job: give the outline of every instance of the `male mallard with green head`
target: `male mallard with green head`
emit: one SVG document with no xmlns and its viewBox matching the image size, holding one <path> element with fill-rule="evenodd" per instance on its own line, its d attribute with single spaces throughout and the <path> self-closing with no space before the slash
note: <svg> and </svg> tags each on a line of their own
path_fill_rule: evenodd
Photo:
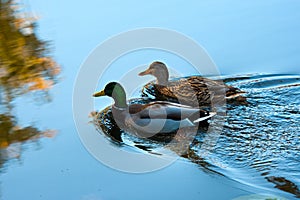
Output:
<svg viewBox="0 0 300 200">
<path fill-rule="evenodd" d="M 191 126 L 195 126 L 198 122 L 206 120 L 212 117 L 215 113 L 209 113 L 200 109 L 175 103 L 158 101 L 152 102 L 148 104 L 134 104 L 128 105 L 126 99 L 126 94 L 124 89 L 119 83 L 115 82 L 111 82 L 106 85 L 104 90 L 103 90 L 92 95 L 95 97 L 106 96 L 112 97 L 115 103 L 112 108 L 113 117 L 119 127 L 120 128 L 136 135 L 143 137 L 150 137 L 156 134 L 161 133 L 171 133 L 175 131 L 179 128 Z"/>
<path fill-rule="evenodd" d="M 236 100 L 241 102 L 246 103 L 246 98 L 241 96 L 242 91 L 234 87 L 225 85 L 220 81 L 213 80 L 199 76 L 192 76 L 172 81 L 169 81 L 169 73 L 167 68 L 165 64 L 161 62 L 157 61 L 151 64 L 148 69 L 138 74 L 141 76 L 148 75 L 153 75 L 156 79 L 156 83 L 151 82 L 144 86 L 143 93 L 147 92 L 153 96 L 158 100 L 165 100 L 175 102 L 179 102 L 183 104 L 188 105 L 195 107 L 202 106 L 210 106 L 212 102 L 212 98 L 222 97 L 222 93 L 227 100 L 236 98 Z"/>
</svg>

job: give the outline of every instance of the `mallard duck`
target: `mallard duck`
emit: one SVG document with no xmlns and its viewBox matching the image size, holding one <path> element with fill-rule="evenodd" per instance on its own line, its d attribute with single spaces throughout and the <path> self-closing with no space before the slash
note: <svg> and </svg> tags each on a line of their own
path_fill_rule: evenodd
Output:
<svg viewBox="0 0 300 200">
<path fill-rule="evenodd" d="M 147 93 L 155 97 L 156 100 L 165 100 L 175 102 L 179 102 L 183 104 L 188 105 L 195 107 L 202 106 L 207 106 L 211 105 L 212 98 L 222 98 L 222 94 L 226 94 L 226 99 L 230 101 L 232 99 L 236 99 L 237 101 L 246 102 L 245 97 L 240 96 L 244 92 L 234 87 L 225 85 L 222 82 L 213 80 L 199 76 L 192 76 L 172 81 L 169 81 L 169 73 L 166 65 L 162 62 L 156 61 L 151 64 L 148 69 L 140 73 L 139 72 L 139 76 L 149 75 L 153 75 L 156 79 L 156 83 L 151 82 L 144 86 L 142 93 L 147 96 Z"/>
<path fill-rule="evenodd" d="M 206 120 L 212 117 L 216 113 L 210 113 L 206 111 L 179 104 L 168 102 L 159 101 L 151 102 L 147 104 L 134 104 L 128 105 L 127 103 L 125 90 L 119 83 L 115 82 L 111 82 L 106 85 L 104 90 L 103 90 L 92 95 L 95 97 L 106 96 L 112 97 L 114 101 L 112 108 L 113 117 L 119 127 L 124 130 L 139 136 L 142 137 L 150 137 L 158 133 L 170 133 L 175 131 L 179 128 L 186 127 L 195 126 L 198 122 Z"/>
</svg>

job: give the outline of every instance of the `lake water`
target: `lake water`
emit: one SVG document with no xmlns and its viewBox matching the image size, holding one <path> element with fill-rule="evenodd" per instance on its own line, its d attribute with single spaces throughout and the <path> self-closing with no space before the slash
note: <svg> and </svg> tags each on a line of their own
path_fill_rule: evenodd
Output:
<svg viewBox="0 0 300 200">
<path fill-rule="evenodd" d="M 54 101 L 45 104 L 33 101 L 39 96 L 31 95 L 20 97 L 13 102 L 15 106 L 11 115 L 0 115 L 1 133 L 12 133 L 0 138 L 0 199 L 8 200 L 23 199 L 78 199 L 82 200 L 145 199 L 229 199 L 275 199 L 298 199 L 300 183 L 299 152 L 300 91 L 299 80 L 299 36 L 300 29 L 298 25 L 300 3 L 295 1 L 259 1 L 243 2 L 234 0 L 229 3 L 216 0 L 189 3 L 168 1 L 142 3 L 135 1 L 129 3 L 94 1 L 87 3 L 72 3 L 65 1 L 53 1 L 25 0 L 25 4 L 30 4 L 28 11 L 42 18 L 38 21 L 40 37 L 53 41 L 54 58 L 62 65 L 63 71 L 58 84 L 50 91 Z M 227 117 L 220 136 L 212 152 L 205 157 L 199 151 L 205 137 L 205 129 L 197 135 L 187 154 L 183 156 L 167 167 L 153 172 L 138 174 L 126 173 L 110 168 L 93 157 L 86 149 L 80 140 L 73 120 L 72 101 L 73 88 L 80 65 L 97 45 L 113 35 L 136 28 L 153 26 L 175 30 L 187 35 L 205 47 L 217 65 L 221 74 L 226 74 L 224 82 L 245 90 L 249 105 L 227 105 Z M 196 73 L 187 61 L 165 52 L 148 50 L 124 56 L 113 62 L 110 69 L 99 82 L 99 88 L 109 81 L 118 79 L 133 66 L 148 64 L 154 60 L 164 60 L 170 66 L 185 76 Z M 133 151 L 141 154 L 154 153 L 161 144 L 157 142 L 131 141 L 125 136 L 124 144 L 119 146 L 106 135 L 102 136 L 109 144 L 124 151 Z M 110 98 L 95 101 L 95 110 L 100 111 L 111 104 Z M 86 112 L 82 117 L 82 123 L 88 123 L 91 119 Z M 153 79 L 143 76 L 141 84 Z M 90 123 L 90 129 L 100 128 Z M 266 195 L 259 198 L 253 194 Z"/>
<path fill-rule="evenodd" d="M 300 184 L 299 179 L 299 128 L 298 124 L 300 116 L 299 104 L 300 90 L 300 75 L 284 74 L 273 74 L 269 75 L 254 75 L 226 76 L 224 81 L 228 84 L 238 87 L 245 91 L 248 102 L 248 105 L 237 105 L 227 104 L 227 114 L 225 123 L 218 141 L 210 154 L 203 156 L 200 151 L 207 130 L 203 129 L 196 136 L 188 152 L 175 162 L 163 169 L 149 173 L 135 174 L 121 172 L 106 166 L 92 157 L 85 149 L 79 139 L 72 121 L 71 112 L 61 112 L 57 115 L 59 109 L 63 111 L 59 102 L 37 108 L 29 114 L 31 108 L 23 108 L 22 110 L 32 117 L 29 124 L 24 124 L 33 128 L 26 132 L 26 128 L 21 129 L 24 134 L 15 136 L 6 146 L 2 144 L 1 155 L 1 194 L 2 199 L 105 199 L 151 199 L 155 198 L 190 199 L 232 199 L 242 196 L 253 194 L 267 194 L 272 197 L 276 196 L 287 199 L 296 199 L 299 195 Z M 135 151 L 139 153 L 154 153 L 161 143 L 142 140 L 138 141 L 129 137 L 119 146 L 112 142 L 109 135 L 104 135 L 108 143 L 123 151 Z M 44 119 L 45 123 L 34 123 L 37 119 Z M 4 121 L 10 121 L 8 117 L 2 117 L 2 128 Z M 99 129 L 98 125 L 89 124 L 93 129 Z M 46 124 L 53 124 L 54 129 L 48 130 L 50 126 Z M 86 114 L 86 123 L 91 120 Z"/>
<path fill-rule="evenodd" d="M 186 161 L 187 163 L 198 165 L 199 169 L 211 175 L 225 177 L 229 180 L 235 181 L 240 184 L 237 188 L 243 188 L 248 185 L 247 191 L 255 193 L 257 191 L 279 195 L 289 198 L 300 198 L 299 182 L 300 178 L 299 169 L 300 159 L 299 126 L 300 112 L 299 108 L 300 90 L 300 75 L 278 74 L 268 75 L 249 75 L 234 77 L 228 77 L 224 78 L 224 82 L 242 89 L 246 94 L 248 105 L 227 104 L 227 110 L 226 121 L 216 144 L 206 155 L 201 152 L 207 134 L 213 134 L 203 127 L 199 129 L 194 141 L 191 143 L 187 152 L 181 155 L 182 159 L 178 162 Z M 166 145 L 165 141 L 170 141 L 169 136 L 156 137 L 146 140 L 132 137 L 127 133 L 117 129 L 112 117 L 109 107 L 96 115 L 94 120 L 96 128 L 111 142 L 111 146 L 118 142 L 120 149 L 124 150 L 124 146 L 132 147 L 145 153 L 149 153 L 163 156 L 158 149 L 162 146 Z M 178 148 L 172 150 L 178 154 Z M 214 198 L 220 198 L 217 194 Z M 145 100 L 141 99 L 145 104 Z M 186 130 L 185 133 L 189 134 Z"/>
</svg>

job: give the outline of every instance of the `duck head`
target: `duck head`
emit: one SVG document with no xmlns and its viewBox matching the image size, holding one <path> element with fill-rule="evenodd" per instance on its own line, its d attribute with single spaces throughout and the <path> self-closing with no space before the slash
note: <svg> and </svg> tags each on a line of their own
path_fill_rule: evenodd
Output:
<svg viewBox="0 0 300 200">
<path fill-rule="evenodd" d="M 124 88 L 119 83 L 115 82 L 109 82 L 102 91 L 94 93 L 93 96 L 95 97 L 108 96 L 113 98 L 115 102 L 115 106 L 119 108 L 125 108 L 127 107 L 126 98 L 126 94 Z"/>
<path fill-rule="evenodd" d="M 157 61 L 156 61 L 151 64 L 150 65 L 147 70 L 143 71 L 144 72 L 139 73 L 139 76 L 149 75 L 153 75 L 157 80 L 157 84 L 162 85 L 166 85 L 168 82 L 169 77 L 169 73 L 167 68 L 165 64 L 161 62 Z"/>
</svg>

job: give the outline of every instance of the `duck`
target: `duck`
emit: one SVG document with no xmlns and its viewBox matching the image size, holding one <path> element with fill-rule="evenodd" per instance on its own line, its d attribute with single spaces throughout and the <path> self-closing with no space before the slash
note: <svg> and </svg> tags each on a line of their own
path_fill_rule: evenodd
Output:
<svg viewBox="0 0 300 200">
<path fill-rule="evenodd" d="M 170 81 L 169 78 L 169 72 L 167 67 L 164 63 L 159 61 L 155 61 L 149 65 L 148 69 L 138 74 L 140 76 L 151 75 L 156 77 L 156 82 L 151 82 L 147 84 L 143 87 L 142 92 L 143 96 L 149 96 L 148 94 L 154 96 L 156 100 L 168 101 L 180 103 L 194 107 L 200 107 L 211 106 L 212 100 L 214 98 L 220 102 L 225 95 L 226 102 L 239 102 L 242 104 L 246 104 L 246 98 L 241 95 L 245 93 L 239 89 L 232 86 L 225 85 L 220 81 L 213 80 L 199 76 L 192 76 L 180 78 L 176 80 Z"/>
<path fill-rule="evenodd" d="M 198 108 L 194 108 L 190 106 L 164 101 L 151 101 L 150 103 L 140 104 L 136 103 L 127 105 L 126 93 L 122 85 L 117 82 L 111 82 L 106 85 L 104 89 L 93 94 L 93 97 L 99 97 L 106 96 L 110 97 L 115 101 L 111 108 L 112 112 L 113 118 L 119 128 L 136 136 L 147 138 L 154 136 L 156 134 L 165 134 L 172 133 L 178 129 L 184 127 L 193 127 L 199 125 L 199 122 L 206 121 L 215 115 L 216 113 L 206 111 Z"/>
</svg>

